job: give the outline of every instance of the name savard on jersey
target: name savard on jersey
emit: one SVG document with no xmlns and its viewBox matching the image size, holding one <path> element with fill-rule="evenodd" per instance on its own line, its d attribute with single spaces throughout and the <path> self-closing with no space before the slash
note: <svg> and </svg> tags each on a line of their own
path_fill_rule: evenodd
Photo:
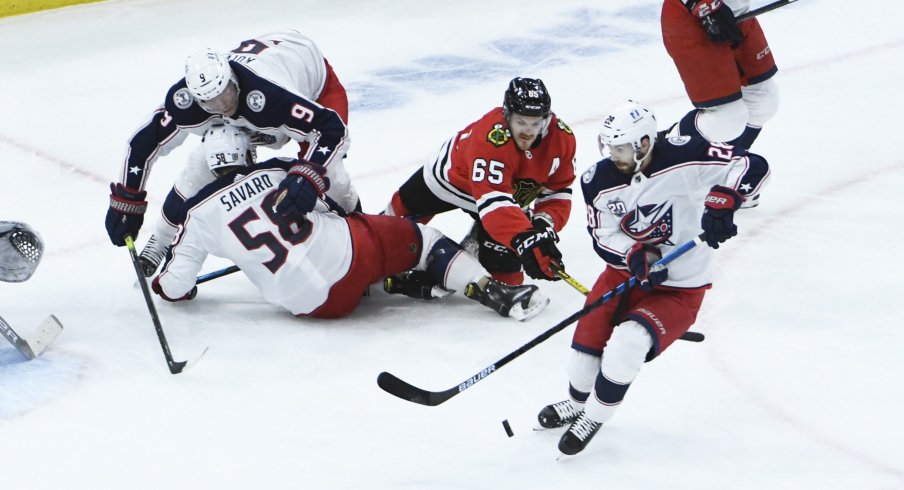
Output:
<svg viewBox="0 0 904 490">
<path fill-rule="evenodd" d="M 276 189 L 278 185 L 266 171 L 273 169 L 288 171 L 295 161 L 288 158 L 277 157 L 257 164 L 253 167 L 245 168 L 228 175 L 218 178 L 203 188 L 194 196 L 183 202 L 164 202 L 166 216 L 173 216 L 174 225 L 179 225 L 185 221 L 186 211 L 228 188 L 226 192 L 218 196 L 217 200 L 227 213 L 240 208 L 247 201 L 255 198 L 260 194 Z M 238 181 L 239 185 L 233 186 Z M 250 175 L 250 179 L 244 179 Z"/>
<path fill-rule="evenodd" d="M 226 212 L 230 211 L 244 202 L 262 192 L 275 187 L 275 185 L 267 174 L 252 177 L 249 181 L 243 182 L 240 186 L 230 189 L 227 194 L 220 196 L 219 200 L 223 205 Z"/>
</svg>

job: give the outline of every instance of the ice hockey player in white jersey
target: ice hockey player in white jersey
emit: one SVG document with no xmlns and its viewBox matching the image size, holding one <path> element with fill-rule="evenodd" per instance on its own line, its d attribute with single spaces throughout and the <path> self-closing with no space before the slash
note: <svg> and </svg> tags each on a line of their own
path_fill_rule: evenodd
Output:
<svg viewBox="0 0 904 490">
<path fill-rule="evenodd" d="M 259 289 L 266 300 L 302 317 L 335 318 L 347 315 L 355 309 L 368 285 L 385 277 L 413 269 L 425 271 L 446 289 L 462 292 L 504 316 L 525 321 L 540 312 L 549 301 L 533 286 L 509 286 L 492 280 L 486 270 L 457 244 L 434 229 L 399 217 L 345 213 L 326 195 L 331 183 L 321 165 L 288 159 L 278 158 L 255 164 L 249 136 L 234 126 L 214 126 L 207 131 L 202 144 L 211 170 L 221 176 L 184 203 L 178 220 L 180 227 L 164 267 L 151 284 L 155 292 L 170 301 L 193 298 L 197 274 L 208 254 L 231 259 Z M 275 209 L 287 196 L 279 187 L 285 178 L 299 185 L 291 212 L 278 213 Z"/>
<path fill-rule="evenodd" d="M 569 399 L 543 407 L 538 416 L 541 426 L 548 428 L 570 426 L 557 445 L 562 453 L 572 455 L 582 451 L 601 426 L 611 418 L 645 361 L 653 360 L 693 325 L 706 290 L 710 288 L 714 250 L 738 232 L 733 220 L 735 210 L 755 206 L 761 190 L 769 176 L 769 165 L 761 156 L 698 137 L 681 136 L 657 141 L 657 124 L 653 112 L 636 102 L 630 101 L 614 109 L 604 120 L 599 136 L 600 151 L 610 155 L 589 168 L 582 176 L 582 188 L 588 214 L 588 228 L 594 249 L 607 265 L 586 299 L 588 305 L 635 275 L 639 284 L 581 318 L 574 333 L 569 364 Z M 664 269 L 651 271 L 651 265 L 674 248 L 693 239 L 702 232 L 708 246 L 694 247 Z"/>
<path fill-rule="evenodd" d="M 212 125 L 225 123 L 253 130 L 256 143 L 279 148 L 291 139 L 300 144 L 299 158 L 325 167 L 332 183 L 329 195 L 346 210 L 360 208 L 358 197 L 343 166 L 343 160 L 350 142 L 347 128 L 348 106 L 346 93 L 332 69 L 312 40 L 295 31 L 285 31 L 265 35 L 243 42 L 229 54 L 205 49 L 186 58 L 185 77 L 170 88 L 163 104 L 130 139 L 119 181 L 111 184 L 111 198 L 105 226 L 114 245 L 123 246 L 125 234 L 135 238 L 142 224 L 147 204 L 145 188 L 153 162 L 181 144 L 190 133 L 201 135 Z M 195 150 L 167 200 L 177 202 L 193 194 L 206 183 L 207 170 L 203 154 Z M 157 259 L 151 270 L 156 269 L 163 247 L 168 245 L 173 234 L 172 223 L 165 219 L 154 228 L 158 247 L 155 254 L 143 254 L 143 259 Z"/>
</svg>

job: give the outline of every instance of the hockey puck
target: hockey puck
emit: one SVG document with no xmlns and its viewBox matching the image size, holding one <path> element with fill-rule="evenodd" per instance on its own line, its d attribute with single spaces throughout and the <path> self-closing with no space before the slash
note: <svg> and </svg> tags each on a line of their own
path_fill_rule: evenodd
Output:
<svg viewBox="0 0 904 490">
<path fill-rule="evenodd" d="M 505 431 L 508 437 L 513 437 L 514 434 L 510 425 L 507 419 L 502 421 L 502 424 Z"/>
</svg>

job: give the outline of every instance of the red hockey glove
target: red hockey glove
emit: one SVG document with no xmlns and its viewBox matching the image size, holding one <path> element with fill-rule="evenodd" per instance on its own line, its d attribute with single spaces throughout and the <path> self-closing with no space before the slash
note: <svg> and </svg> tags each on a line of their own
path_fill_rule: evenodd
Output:
<svg viewBox="0 0 904 490">
<path fill-rule="evenodd" d="M 553 265 L 559 268 L 563 268 L 561 261 L 562 256 L 555 244 L 558 238 L 553 228 L 543 220 L 537 220 L 541 222 L 542 231 L 537 229 L 538 224 L 534 223 L 534 229 L 524 231 L 515 236 L 512 241 L 512 247 L 521 259 L 524 270 L 531 278 L 555 281 L 561 279 L 552 269 Z"/>
</svg>

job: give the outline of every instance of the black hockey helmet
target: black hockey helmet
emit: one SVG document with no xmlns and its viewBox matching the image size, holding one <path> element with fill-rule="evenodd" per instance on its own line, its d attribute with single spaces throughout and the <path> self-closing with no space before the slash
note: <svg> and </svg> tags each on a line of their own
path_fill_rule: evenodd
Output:
<svg viewBox="0 0 904 490">
<path fill-rule="evenodd" d="M 545 118 L 549 116 L 551 105 L 551 99 L 547 89 L 541 79 L 523 78 L 520 77 L 512 79 L 505 93 L 503 107 L 506 119 L 513 113 L 529 116 L 539 116 Z"/>
</svg>

